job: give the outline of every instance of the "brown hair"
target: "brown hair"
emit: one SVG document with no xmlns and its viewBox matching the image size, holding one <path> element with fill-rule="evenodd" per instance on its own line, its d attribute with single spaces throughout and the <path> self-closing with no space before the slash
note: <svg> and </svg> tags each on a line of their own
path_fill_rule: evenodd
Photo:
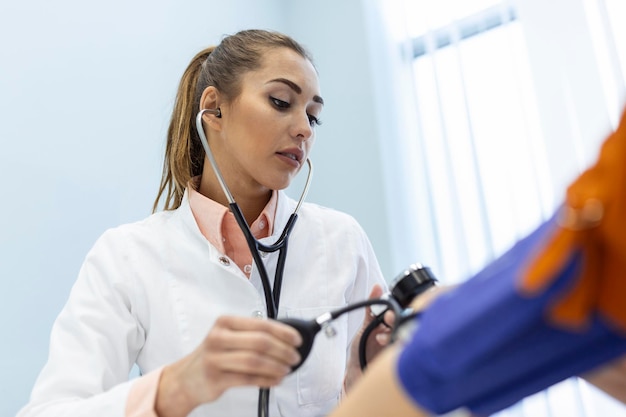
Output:
<svg viewBox="0 0 626 417">
<path fill-rule="evenodd" d="M 219 45 L 206 48 L 198 53 L 192 60 L 181 78 L 167 134 L 167 139 L 163 169 L 159 190 L 153 206 L 155 212 L 161 199 L 165 195 L 164 210 L 173 210 L 180 206 L 185 189 L 190 179 L 202 173 L 205 153 L 195 127 L 195 117 L 199 110 L 201 95 L 207 86 L 215 86 L 224 96 L 226 100 L 234 100 L 240 93 L 242 75 L 261 67 L 263 54 L 267 49 L 285 47 L 291 49 L 312 62 L 311 56 L 301 45 L 291 38 L 281 33 L 263 30 L 245 30 L 223 38 Z"/>
</svg>

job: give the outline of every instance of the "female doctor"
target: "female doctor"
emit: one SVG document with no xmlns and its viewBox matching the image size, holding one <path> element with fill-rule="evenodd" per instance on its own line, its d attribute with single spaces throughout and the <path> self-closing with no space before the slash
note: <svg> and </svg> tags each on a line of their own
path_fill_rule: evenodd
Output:
<svg viewBox="0 0 626 417">
<path fill-rule="evenodd" d="M 257 412 L 259 387 L 273 387 L 269 400 L 269 416 L 319 416 L 328 414 L 336 405 L 342 393 L 359 375 L 358 355 L 350 340 L 371 320 L 353 315 L 334 323 L 336 337 L 318 336 L 308 359 L 295 373 L 290 370 L 300 359 L 297 350 L 302 338 L 292 327 L 267 319 L 264 294 L 258 271 L 243 234 L 228 206 L 229 202 L 208 160 L 195 127 L 198 111 L 209 109 L 201 115 L 202 128 L 216 162 L 254 237 L 266 245 L 276 242 L 296 205 L 283 191 L 307 161 L 323 106 L 317 73 L 307 52 L 291 38 L 274 32 L 249 29 L 224 38 L 218 46 L 207 48 L 195 56 L 182 77 L 168 133 L 163 175 L 155 206 L 164 198 L 164 210 L 136 223 L 119 226 L 103 233 L 87 256 L 67 302 L 53 326 L 48 360 L 36 382 L 29 401 L 18 417 L 151 416 L 254 416 Z M 381 294 L 384 281 L 370 244 L 363 230 L 351 216 L 304 202 L 289 240 L 278 317 L 311 319 L 331 309 Z M 261 253 L 270 277 L 275 275 L 277 252 Z M 370 338 L 368 354 L 374 356 L 380 347 L 375 336 Z M 136 363 L 142 375 L 129 381 L 128 374 Z"/>
</svg>

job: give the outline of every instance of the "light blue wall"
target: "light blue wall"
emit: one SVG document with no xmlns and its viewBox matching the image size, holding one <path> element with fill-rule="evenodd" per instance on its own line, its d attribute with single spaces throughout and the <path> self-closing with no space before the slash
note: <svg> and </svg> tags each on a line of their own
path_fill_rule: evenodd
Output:
<svg viewBox="0 0 626 417">
<path fill-rule="evenodd" d="M 323 94 L 327 103 L 313 156 L 317 170 L 308 200 L 349 212 L 359 220 L 371 238 L 386 275 L 390 276 L 387 236 L 380 164 L 372 119 L 372 96 L 360 0 L 331 1 L 244 0 L 130 1 L 87 2 L 76 0 L 1 1 L 0 6 L 0 175 L 4 182 L 0 210 L 0 333 L 0 416 L 12 416 L 26 401 L 35 378 L 46 358 L 50 326 L 64 303 L 87 250 L 106 228 L 148 216 L 159 180 L 165 132 L 177 82 L 188 60 L 201 48 L 218 40 L 223 34 L 250 27 L 270 28 L 290 33 L 313 51 L 320 74 Z"/>
<path fill-rule="evenodd" d="M 302 1 L 288 2 L 288 31 L 312 50 L 319 70 L 321 86 L 325 104 L 322 116 L 323 124 L 318 130 L 318 138 L 311 158 L 316 164 L 315 178 L 309 199 L 348 212 L 357 218 L 366 230 L 375 249 L 385 276 L 392 278 L 398 271 L 391 269 L 391 262 L 385 193 L 383 187 L 383 171 L 379 148 L 381 141 L 377 135 L 373 79 L 369 64 L 368 35 L 364 16 L 365 2 L 358 0 L 321 0 L 311 7 L 311 2 Z"/>
</svg>

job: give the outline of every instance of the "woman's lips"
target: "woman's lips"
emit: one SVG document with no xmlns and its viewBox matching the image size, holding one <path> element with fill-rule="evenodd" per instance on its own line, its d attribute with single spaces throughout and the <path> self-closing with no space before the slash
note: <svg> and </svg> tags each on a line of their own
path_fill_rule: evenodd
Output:
<svg viewBox="0 0 626 417">
<path fill-rule="evenodd" d="M 299 167 L 304 156 L 304 152 L 298 148 L 291 148 L 289 149 L 285 149 L 281 151 L 277 152 L 277 155 L 284 161 L 296 167 Z"/>
<path fill-rule="evenodd" d="M 278 157 L 283 161 L 295 167 L 299 167 L 300 166 L 300 162 L 298 156 L 295 154 L 287 152 L 277 152 Z"/>
</svg>

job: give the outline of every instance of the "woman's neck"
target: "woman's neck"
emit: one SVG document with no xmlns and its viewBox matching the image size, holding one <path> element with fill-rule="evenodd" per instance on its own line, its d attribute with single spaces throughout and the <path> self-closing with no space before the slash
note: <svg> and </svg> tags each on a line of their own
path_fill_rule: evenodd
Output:
<svg viewBox="0 0 626 417">
<path fill-rule="evenodd" d="M 235 184 L 231 185 L 227 183 L 233 198 L 239 207 L 248 225 L 250 225 L 258 218 L 270 199 L 272 194 L 272 190 L 262 189 L 254 190 Z M 229 202 L 217 179 L 214 175 L 206 175 L 206 171 L 202 178 L 198 190 L 202 195 L 229 208 Z"/>
</svg>

